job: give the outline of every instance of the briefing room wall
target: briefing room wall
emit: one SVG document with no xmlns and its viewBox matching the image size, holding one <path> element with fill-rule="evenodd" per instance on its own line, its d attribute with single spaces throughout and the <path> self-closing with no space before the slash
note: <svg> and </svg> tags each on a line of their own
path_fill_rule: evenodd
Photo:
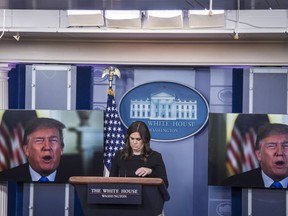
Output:
<svg viewBox="0 0 288 216">
<path fill-rule="evenodd" d="M 207 179 L 207 154 L 208 150 L 207 141 L 207 129 L 205 129 L 193 138 L 190 138 L 167 145 L 164 143 L 152 142 L 152 147 L 161 152 L 167 165 L 167 170 L 171 184 L 169 190 L 171 193 L 172 198 L 165 206 L 166 215 L 173 215 L 182 211 L 186 215 L 207 215 L 212 216 L 217 215 L 217 206 L 222 203 L 230 203 L 230 191 L 220 187 L 208 187 L 207 182 L 203 179 Z M 131 88 L 140 84 L 160 80 L 179 82 L 195 88 L 201 92 L 205 96 L 209 103 L 211 112 L 231 112 L 232 103 L 227 100 L 220 100 L 219 95 L 222 89 L 226 91 L 232 88 L 232 70 L 228 68 L 222 67 L 193 68 L 173 67 L 131 67 L 122 68 L 125 75 L 115 83 L 117 99 L 119 103 L 120 94 L 124 94 Z M 106 85 L 101 92 L 97 91 L 97 94 L 103 95 L 104 100 L 106 99 L 107 81 Z M 249 90 L 247 83 L 245 83 L 245 91 Z M 249 70 L 246 70 L 245 76 L 249 75 Z M 254 82 L 262 86 L 263 82 Z M 244 99 L 249 101 L 249 96 Z M 261 97 L 257 97 L 261 103 Z M 121 85 L 118 84 L 121 79 Z M 269 79 L 266 84 L 269 85 Z M 98 100 L 93 102 L 102 102 Z M 185 159 L 183 161 L 177 158 Z M 128 85 L 125 84 L 127 80 Z M 207 204 L 209 208 L 207 211 Z"/>
<path fill-rule="evenodd" d="M 207 136 L 206 131 L 203 130 L 200 135 L 195 137 L 193 149 L 186 149 L 186 147 L 193 142 L 189 139 L 177 142 L 177 146 L 175 151 L 175 145 L 170 145 L 171 149 L 170 154 L 167 150 L 168 157 L 164 158 L 169 167 L 173 167 L 170 171 L 173 180 L 176 168 L 174 168 L 174 164 L 172 160 L 171 161 L 173 166 L 170 165 L 170 159 L 178 149 L 182 150 L 181 155 L 188 152 L 192 153 L 193 157 L 193 160 L 188 161 L 186 166 L 182 166 L 177 170 L 182 171 L 178 176 L 183 176 L 182 172 L 187 173 L 184 177 L 188 176 L 186 184 L 187 187 L 184 192 L 175 187 L 172 182 L 171 191 L 173 196 L 175 194 L 175 200 L 171 199 L 167 204 L 166 208 L 168 216 L 170 211 L 174 212 L 178 204 L 185 205 L 179 207 L 184 209 L 185 213 L 199 213 L 203 214 L 206 211 L 208 199 L 209 201 L 209 215 L 216 215 L 215 210 L 215 202 L 221 202 L 221 200 L 215 201 L 215 195 L 230 201 L 226 198 L 227 191 L 216 188 L 208 188 L 207 182 L 203 181 L 207 172 L 207 165 L 204 159 L 207 155 L 207 145 L 205 145 Z M 216 110 L 212 107 L 217 107 L 218 113 L 222 106 L 223 112 L 227 112 L 227 107 L 231 107 L 231 103 L 224 103 L 220 100 L 217 102 L 217 100 L 211 96 L 216 95 L 214 91 L 222 92 L 217 88 L 227 89 L 231 88 L 231 69 L 224 68 L 214 68 L 198 69 L 200 68 L 166 67 L 161 69 L 157 68 L 134 67 L 133 71 L 131 67 L 123 71 L 126 77 L 122 80 L 128 80 L 129 86 L 133 87 L 142 83 L 165 79 L 168 81 L 183 82 L 190 86 L 194 86 L 206 97 L 210 104 L 210 111 L 213 112 Z M 155 143 L 155 149 L 165 153 L 167 146 L 161 148 Z M 117 85 L 116 93 L 121 92 L 120 87 L 118 86 L 125 86 L 125 81 L 120 85 Z M 97 92 L 105 97 L 107 88 L 104 88 L 102 92 Z M 202 198 L 202 205 L 199 205 L 199 197 Z M 187 172 L 187 165 L 192 168 Z M 184 193 L 187 197 L 183 197 Z M 193 198 L 197 196 L 197 200 Z M 215 100 L 216 102 L 210 103 Z M 178 164 L 183 165 L 183 163 Z"/>
<path fill-rule="evenodd" d="M 212 216 L 216 215 L 216 206 L 224 200 L 217 197 L 225 197 L 227 203 L 227 192 L 217 188 L 208 188 L 207 179 L 208 169 L 207 165 L 208 161 L 208 157 L 207 128 L 205 127 L 200 133 L 194 136 L 180 141 L 165 143 L 152 141 L 152 147 L 162 153 L 165 161 L 170 182 L 169 192 L 171 193 L 171 200 L 165 204 L 165 211 L 166 215 L 207 215 Z M 119 102 L 121 98 L 129 89 L 141 84 L 148 82 L 159 81 L 165 81 L 178 82 L 197 89 L 207 100 L 210 105 L 210 111 L 227 112 L 231 107 L 231 103 L 214 98 L 223 90 L 231 88 L 231 69 L 224 68 L 174 67 L 140 67 L 134 66 L 126 67 L 120 66 L 123 76 L 119 79 L 115 77 L 113 85 L 115 87 L 116 99 Z M 93 71 L 93 80 L 94 90 L 93 103 L 94 108 L 99 109 L 103 109 L 106 104 L 108 83 L 106 79 L 101 78 L 101 72 L 105 66 L 97 67 Z"/>
<path fill-rule="evenodd" d="M 183 215 L 192 215 L 193 213 L 193 189 L 193 168 L 194 164 L 193 157 L 194 154 L 193 149 L 193 138 L 182 141 L 166 143 L 152 141 L 151 144 L 154 149 L 162 153 L 164 161 L 166 165 L 169 181 L 169 191 L 171 194 L 171 200 L 165 204 L 165 215 L 172 215 L 178 214 Z M 195 70 L 191 68 L 184 69 L 180 67 L 173 69 L 167 67 L 163 68 L 155 67 L 138 67 L 124 68 L 120 66 L 121 74 L 121 78 L 115 77 L 114 79 L 115 85 L 114 85 L 116 101 L 119 103 L 124 94 L 132 88 L 138 85 L 149 82 L 158 81 L 171 81 L 185 84 L 191 87 L 195 87 Z M 106 87 L 103 88 L 103 79 L 101 82 L 100 88 L 105 89 L 105 94 L 108 87 L 108 83 L 106 79 Z M 101 101 L 93 101 L 93 103 L 96 108 L 101 106 Z M 100 73 L 93 74 L 99 78 L 92 78 L 95 80 L 99 80 Z M 191 169 L 187 169 L 183 164 L 183 163 L 187 164 Z M 186 158 L 186 161 L 178 160 L 178 158 Z M 95 86 L 94 89 L 96 88 L 99 90 L 99 87 Z M 95 94 L 99 94 L 99 92 L 95 91 Z M 125 76 L 122 77 L 122 72 Z"/>
<path fill-rule="evenodd" d="M 126 43 L 120 44 L 116 43 L 116 46 L 94 43 L 72 43 L 66 42 L 60 43 L 38 42 L 25 41 L 18 43 L 10 41 L 1 41 L 1 51 L 0 56 L 1 62 L 23 62 L 54 63 L 93 63 L 104 62 L 110 65 L 118 63 L 122 64 L 129 62 L 130 65 L 136 64 L 159 65 L 211 65 L 215 64 L 228 65 L 275 65 L 284 66 L 288 64 L 288 54 L 284 48 L 286 44 L 280 43 L 269 43 L 241 44 L 235 43 L 218 45 L 212 44 L 193 44 L 183 42 L 181 46 L 165 44 L 167 46 L 165 50 L 159 50 L 162 46 L 148 43 L 143 46 L 139 43 Z M 209 187 L 209 198 L 214 194 L 224 194 L 223 190 L 212 190 Z M 213 106 L 213 110 L 226 112 L 227 106 Z M 199 212 L 195 208 L 203 209 L 202 205 L 193 205 L 193 212 Z M 194 192 L 193 197 L 199 195 Z M 78 47 L 82 47 L 76 52 L 75 51 Z M 105 87 L 102 92 L 107 92 Z M 126 47 L 129 47 L 128 51 L 126 53 Z M 201 194 L 201 196 L 208 196 L 205 192 L 205 195 Z M 103 93 L 105 99 L 106 94 Z M 205 202 L 205 208 L 207 207 Z"/>
<path fill-rule="evenodd" d="M 196 135 L 186 139 L 172 142 L 162 142 L 152 141 L 151 144 L 154 149 L 162 153 L 167 169 L 169 180 L 169 192 L 172 199 L 165 204 L 165 215 L 203 215 L 216 216 L 216 206 L 223 201 L 230 203 L 228 191 L 217 188 L 208 188 L 208 136 L 207 127 L 205 127 Z M 196 89 L 206 98 L 212 111 L 223 112 L 231 111 L 231 98 L 224 100 L 218 96 L 223 90 L 230 91 L 232 83 L 232 69 L 222 67 L 218 68 L 180 67 L 156 67 L 150 66 L 144 67 L 135 66 L 125 67 L 119 66 L 120 70 L 125 76 L 120 78 L 116 77 L 114 79 L 113 88 L 115 89 L 116 101 L 119 103 L 124 94 L 132 88 L 145 83 L 157 81 L 168 81 L 180 83 Z M 108 87 L 108 82 L 100 78 L 99 67 L 96 66 L 93 80 L 98 80 L 98 84 L 94 81 L 94 93 L 98 95 L 93 102 L 95 109 L 105 105 L 106 101 L 106 97 L 102 97 L 100 91 L 105 95 Z M 212 194 L 211 201 L 208 194 Z M 211 98 L 211 96 L 218 98 Z"/>
</svg>

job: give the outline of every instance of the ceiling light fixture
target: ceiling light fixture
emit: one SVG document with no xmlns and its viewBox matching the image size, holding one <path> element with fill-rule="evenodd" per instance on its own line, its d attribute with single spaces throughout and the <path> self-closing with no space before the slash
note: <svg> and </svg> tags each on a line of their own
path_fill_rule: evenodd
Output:
<svg viewBox="0 0 288 216">
<path fill-rule="evenodd" d="M 104 22 L 103 13 L 101 10 L 67 10 L 68 21 L 69 23 L 69 27 L 81 26 L 85 27 L 89 26 L 91 27 L 100 26 L 104 26 Z"/>
<path fill-rule="evenodd" d="M 160 28 L 183 28 L 183 11 L 181 10 L 148 10 L 147 13 L 147 23 L 146 27 L 149 28 L 159 29 Z"/>
<path fill-rule="evenodd" d="M 223 10 L 214 10 L 212 14 L 212 10 L 189 10 L 188 14 L 189 20 L 189 27 L 192 28 L 198 28 L 217 27 L 224 27 L 225 25 L 225 11 Z"/>
<path fill-rule="evenodd" d="M 141 11 L 139 10 L 106 10 L 105 13 L 106 26 L 112 28 L 141 28 L 142 22 L 141 18 L 142 20 Z"/>
</svg>

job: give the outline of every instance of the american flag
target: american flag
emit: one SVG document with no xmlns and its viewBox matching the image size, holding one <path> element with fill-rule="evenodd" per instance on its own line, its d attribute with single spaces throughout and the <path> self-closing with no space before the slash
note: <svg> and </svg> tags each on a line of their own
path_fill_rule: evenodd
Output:
<svg viewBox="0 0 288 216">
<path fill-rule="evenodd" d="M 125 139 L 126 129 L 120 120 L 114 96 L 114 92 L 111 86 L 108 90 L 108 94 L 107 105 L 106 109 L 104 113 L 104 176 L 109 176 L 110 171 L 112 163 L 112 160 L 115 154 L 118 150 L 122 149 L 125 144 L 124 139 Z"/>
<path fill-rule="evenodd" d="M 265 114 L 239 114 L 236 120 L 232 131 L 231 138 L 228 142 L 227 145 L 226 168 L 229 176 L 244 172 L 258 167 L 259 165 L 254 151 L 258 127 L 263 124 L 269 122 L 268 116 Z"/>
<path fill-rule="evenodd" d="M 0 128 L 0 171 L 2 171 L 6 169 L 12 168 L 26 162 L 26 157 L 22 148 L 24 131 L 23 126 L 19 122 L 16 126 L 12 131 L 10 131 L 5 123 L 1 123 Z"/>
<path fill-rule="evenodd" d="M 25 122 L 29 119 L 36 116 L 35 111 L 28 111 L 10 110 L 6 110 L 3 115 L 2 120 L 0 126 L 0 171 L 11 168 L 17 166 L 26 162 L 26 157 L 22 147 L 23 143 L 24 127 Z"/>
</svg>

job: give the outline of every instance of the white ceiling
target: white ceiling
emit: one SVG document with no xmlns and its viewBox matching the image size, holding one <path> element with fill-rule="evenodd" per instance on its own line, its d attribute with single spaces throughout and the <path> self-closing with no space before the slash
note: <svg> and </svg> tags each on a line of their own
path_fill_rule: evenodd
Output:
<svg viewBox="0 0 288 216">
<path fill-rule="evenodd" d="M 192 10 L 199 10 L 206 9 L 210 8 L 210 3 L 212 3 L 214 9 L 234 10 L 238 9 L 245 10 L 251 10 L 284 9 L 288 9 L 288 0 L 203 0 L 135 0 L 119 0 L 115 1 L 107 0 L 20 0 L 0 0 L 0 9 L 52 9 L 56 10 L 79 9 L 98 9 L 105 10 L 109 9 L 120 10 L 128 10 L 135 9 L 139 10 L 156 9 L 169 9 Z"/>
</svg>

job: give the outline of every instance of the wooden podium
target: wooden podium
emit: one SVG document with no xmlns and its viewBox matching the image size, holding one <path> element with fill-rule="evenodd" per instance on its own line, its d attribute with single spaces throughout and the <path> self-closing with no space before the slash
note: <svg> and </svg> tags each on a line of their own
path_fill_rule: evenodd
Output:
<svg viewBox="0 0 288 216">
<path fill-rule="evenodd" d="M 169 200 L 170 196 L 162 179 L 158 178 L 150 178 L 118 177 L 103 177 L 81 176 L 70 177 L 69 182 L 74 186 L 82 207 L 83 213 L 88 216 L 90 215 L 101 216 L 143 216 L 156 216 L 162 213 L 164 202 Z"/>
</svg>

